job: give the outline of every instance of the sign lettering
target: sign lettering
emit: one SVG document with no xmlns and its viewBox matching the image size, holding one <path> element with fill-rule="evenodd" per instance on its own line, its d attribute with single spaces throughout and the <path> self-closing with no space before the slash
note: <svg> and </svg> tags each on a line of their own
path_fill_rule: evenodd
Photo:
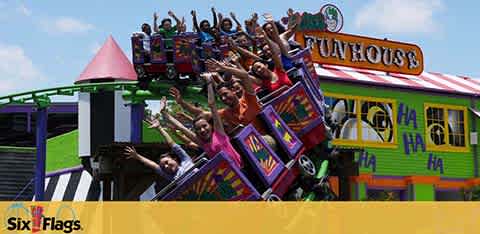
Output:
<svg viewBox="0 0 480 234">
<path fill-rule="evenodd" d="M 422 73 L 424 67 L 423 60 L 423 54 L 420 48 L 416 45 L 351 35 L 340 33 L 335 33 L 316 30 L 310 31 L 296 32 L 295 39 L 302 45 L 311 48 L 313 61 L 317 63 L 352 67 L 398 73 L 414 75 L 418 75 Z"/>
</svg>

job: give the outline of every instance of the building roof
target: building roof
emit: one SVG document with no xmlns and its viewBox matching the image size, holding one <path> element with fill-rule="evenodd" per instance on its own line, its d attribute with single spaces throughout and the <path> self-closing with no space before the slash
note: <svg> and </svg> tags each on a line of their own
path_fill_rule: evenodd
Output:
<svg viewBox="0 0 480 234">
<path fill-rule="evenodd" d="M 94 80 L 103 79 L 137 81 L 137 75 L 132 64 L 115 41 L 112 36 L 109 36 L 106 41 L 90 63 L 89 63 L 85 69 L 76 80 L 75 83 L 85 82 Z"/>
<path fill-rule="evenodd" d="M 326 79 L 341 81 L 345 81 L 368 84 L 413 89 L 426 91 L 437 92 L 475 96 L 480 96 L 480 80 L 461 76 L 456 76 L 452 75 L 428 72 L 424 72 L 418 76 L 392 73 L 387 74 L 386 72 L 359 69 L 348 67 L 328 65 L 323 65 L 315 64 L 315 68 L 318 75 Z"/>
</svg>

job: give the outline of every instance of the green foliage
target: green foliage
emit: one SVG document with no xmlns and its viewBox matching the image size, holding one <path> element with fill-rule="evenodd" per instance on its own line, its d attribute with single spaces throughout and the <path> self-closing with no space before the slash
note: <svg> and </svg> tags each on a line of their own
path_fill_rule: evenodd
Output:
<svg viewBox="0 0 480 234">
<path fill-rule="evenodd" d="M 145 116 L 151 116 L 152 114 L 152 110 L 148 109 L 150 108 L 145 108 L 144 113 Z"/>
</svg>

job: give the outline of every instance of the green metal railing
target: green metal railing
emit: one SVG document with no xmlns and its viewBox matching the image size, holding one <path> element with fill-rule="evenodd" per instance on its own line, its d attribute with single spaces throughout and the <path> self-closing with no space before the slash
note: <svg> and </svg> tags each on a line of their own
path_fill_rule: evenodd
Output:
<svg viewBox="0 0 480 234">
<path fill-rule="evenodd" d="M 23 104 L 32 101 L 40 108 L 49 106 L 51 102 L 50 97 L 55 96 L 73 96 L 77 92 L 82 92 L 95 93 L 101 91 L 109 91 L 122 90 L 134 92 L 138 90 L 137 83 L 139 82 L 107 82 L 103 83 L 96 83 L 82 84 L 71 86 L 58 87 L 46 89 L 32 91 L 14 94 L 6 96 L 0 97 L 0 108 L 10 104 Z"/>
<path fill-rule="evenodd" d="M 138 82 L 115 82 L 95 83 L 83 84 L 45 89 L 26 92 L 0 97 L 0 108 L 10 104 L 23 104 L 32 101 L 40 108 L 49 106 L 51 102 L 50 96 L 72 96 L 77 92 L 82 92 L 95 93 L 101 91 L 113 91 L 124 90 L 123 98 L 134 103 L 140 103 L 146 100 L 158 100 L 163 96 L 168 96 L 168 88 L 173 84 L 154 82 L 150 83 L 149 90 L 140 90 L 138 86 Z M 201 88 L 189 86 L 187 89 L 197 94 L 200 89 Z M 185 97 L 189 97 L 188 93 Z"/>
</svg>

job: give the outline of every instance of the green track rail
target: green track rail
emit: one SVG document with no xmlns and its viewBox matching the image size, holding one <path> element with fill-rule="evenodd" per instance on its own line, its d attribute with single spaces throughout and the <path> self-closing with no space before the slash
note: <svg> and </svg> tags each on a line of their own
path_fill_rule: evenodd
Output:
<svg viewBox="0 0 480 234">
<path fill-rule="evenodd" d="M 23 104 L 29 102 L 33 102 L 40 108 L 49 106 L 51 102 L 50 96 L 73 96 L 76 92 L 95 93 L 105 91 L 124 91 L 123 98 L 134 103 L 141 103 L 147 100 L 158 100 L 163 96 L 168 96 L 168 88 L 173 85 L 173 83 L 161 82 L 151 82 L 149 90 L 140 90 L 138 86 L 138 82 L 134 82 L 116 82 L 94 83 L 76 85 L 52 88 L 19 93 L 6 96 L 0 97 L 0 108 L 12 104 Z M 190 96 L 187 93 L 186 97 L 190 97 L 194 93 L 198 93 L 201 88 L 190 86 L 187 89 L 191 92 Z"/>
<path fill-rule="evenodd" d="M 32 101 L 39 107 L 45 107 L 49 106 L 51 102 L 50 97 L 55 96 L 73 96 L 77 92 L 83 92 L 94 93 L 102 91 L 108 91 L 123 90 L 127 91 L 134 92 L 138 89 L 137 82 L 110 82 L 106 83 L 93 83 L 51 88 L 26 92 L 0 97 L 0 108 L 10 104 L 23 104 Z"/>
</svg>

